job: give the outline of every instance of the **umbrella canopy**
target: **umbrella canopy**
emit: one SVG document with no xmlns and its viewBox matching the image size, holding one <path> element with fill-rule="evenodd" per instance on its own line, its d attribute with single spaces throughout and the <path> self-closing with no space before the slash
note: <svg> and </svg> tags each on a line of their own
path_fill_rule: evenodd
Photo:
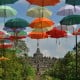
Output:
<svg viewBox="0 0 80 80">
<path fill-rule="evenodd" d="M 28 36 L 16 36 L 12 35 L 11 37 L 10 35 L 10 40 L 12 41 L 16 41 L 17 40 L 26 38 Z"/>
<path fill-rule="evenodd" d="M 80 27 L 79 29 L 73 32 L 72 34 L 75 35 L 80 35 Z"/>
<path fill-rule="evenodd" d="M 80 15 L 69 15 L 71 16 L 64 17 L 60 22 L 61 25 L 71 25 L 80 24 Z"/>
<path fill-rule="evenodd" d="M 28 26 L 29 24 L 26 20 L 19 18 L 16 18 L 8 20 L 5 24 L 5 27 L 12 28 L 24 28 Z"/>
<path fill-rule="evenodd" d="M 12 47 L 12 44 L 6 43 L 2 44 L 0 44 L 0 47 L 1 49 L 10 48 Z"/>
<path fill-rule="evenodd" d="M 16 28 L 18 29 L 14 28 L 9 28 L 5 27 L 2 29 L 8 32 L 19 32 L 26 29 L 27 28 Z"/>
<path fill-rule="evenodd" d="M 55 27 L 50 31 L 46 32 L 49 36 L 49 37 L 56 38 L 67 37 L 67 32 L 63 30 L 60 30 Z"/>
<path fill-rule="evenodd" d="M 74 5 L 80 5 L 80 0 L 65 0 L 67 1 L 64 3 L 69 4 L 76 6 Z"/>
<path fill-rule="evenodd" d="M 28 34 L 28 38 L 29 37 L 32 39 L 43 39 L 48 38 L 48 35 L 44 32 L 31 32 Z"/>
<path fill-rule="evenodd" d="M 16 2 L 17 1 L 19 0 L 0 0 L 0 5 L 8 4 L 12 4 Z"/>
<path fill-rule="evenodd" d="M 3 61 L 10 60 L 10 59 L 3 56 L 1 58 L 0 56 L 0 61 Z"/>
<path fill-rule="evenodd" d="M 34 17 L 32 18 L 39 17 L 50 17 L 52 14 L 53 13 L 46 8 L 42 7 L 34 7 L 30 9 L 27 11 L 27 16 Z"/>
<path fill-rule="evenodd" d="M 33 30 L 31 31 L 36 32 L 45 32 L 49 31 L 54 27 L 52 26 L 53 27 L 48 27 L 40 29 L 38 28 L 33 28 Z"/>
<path fill-rule="evenodd" d="M 67 25 L 57 25 L 56 27 L 61 30 L 63 30 L 68 31 L 66 30 L 70 31 L 74 31 L 76 29 L 77 25 L 65 26 Z"/>
<path fill-rule="evenodd" d="M 57 12 L 57 15 L 64 16 L 66 16 L 76 14 L 80 14 L 80 7 L 79 6 L 75 6 L 75 10 L 73 5 L 67 5 L 63 7 Z"/>
<path fill-rule="evenodd" d="M 25 0 L 27 1 L 31 4 L 33 5 L 44 6 L 53 6 L 60 2 L 60 0 Z"/>
<path fill-rule="evenodd" d="M 37 18 L 33 21 L 31 23 L 29 26 L 32 28 L 43 28 L 50 27 L 55 24 L 54 23 L 54 22 L 47 18 L 43 18 L 45 17 L 41 18 Z"/>
<path fill-rule="evenodd" d="M 11 7 L 9 6 L 0 6 L 0 17 L 8 17 L 15 16 L 17 13 L 17 11 Z"/>
<path fill-rule="evenodd" d="M 18 34 L 15 36 L 27 36 L 27 32 L 23 31 L 18 31 L 20 32 L 15 32 Z M 13 36 L 14 36 L 14 32 L 8 32 Z"/>
</svg>

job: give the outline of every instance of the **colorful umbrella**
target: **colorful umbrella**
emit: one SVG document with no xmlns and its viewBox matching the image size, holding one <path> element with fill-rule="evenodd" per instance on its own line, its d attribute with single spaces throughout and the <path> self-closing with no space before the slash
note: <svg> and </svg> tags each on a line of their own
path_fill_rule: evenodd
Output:
<svg viewBox="0 0 80 80">
<path fill-rule="evenodd" d="M 45 17 L 41 18 L 37 18 L 32 22 L 31 23 L 29 26 L 32 28 L 43 28 L 50 27 L 55 24 L 54 23 L 54 22 L 47 18 L 43 18 Z"/>
<path fill-rule="evenodd" d="M 67 1 L 64 3 L 69 4 L 76 6 L 74 5 L 80 5 L 80 0 L 65 0 Z"/>
<path fill-rule="evenodd" d="M 10 60 L 10 59 L 3 56 L 1 58 L 0 56 L 0 61 L 3 61 Z"/>
<path fill-rule="evenodd" d="M 34 28 L 33 27 L 32 32 L 45 32 L 49 31 L 54 27 L 52 26 L 53 27 L 48 27 L 40 29 L 38 28 Z"/>
<path fill-rule="evenodd" d="M 9 28 L 5 27 L 2 29 L 8 32 L 19 32 L 23 30 L 26 30 L 26 28 L 16 28 L 18 29 L 14 28 Z"/>
<path fill-rule="evenodd" d="M 71 25 L 80 24 L 80 15 L 69 15 L 71 16 L 64 17 L 60 22 L 61 25 Z"/>
<path fill-rule="evenodd" d="M 0 49 L 11 48 L 12 46 L 13 45 L 8 43 L 6 44 L 5 42 L 4 44 L 0 44 Z"/>
<path fill-rule="evenodd" d="M 73 32 L 72 34 L 75 35 L 80 35 L 80 27 L 79 29 Z"/>
<path fill-rule="evenodd" d="M 49 36 L 50 37 L 54 38 L 58 38 L 67 37 L 67 32 L 63 30 L 59 30 L 59 29 L 55 27 L 50 31 L 46 32 Z"/>
<path fill-rule="evenodd" d="M 50 17 L 52 14 L 53 13 L 46 8 L 42 7 L 34 7 L 32 8 L 27 11 L 27 16 L 34 17 L 32 18 L 41 17 Z"/>
<path fill-rule="evenodd" d="M 57 12 L 57 15 L 64 16 L 66 16 L 76 14 L 80 14 L 80 7 L 79 6 L 75 6 L 75 10 L 73 5 L 67 5 L 63 7 Z"/>
<path fill-rule="evenodd" d="M 29 24 L 26 20 L 19 18 L 16 18 L 8 20 L 5 24 L 5 27 L 12 28 L 24 28 L 28 26 Z"/>
<path fill-rule="evenodd" d="M 25 0 L 27 1 L 31 4 L 33 5 L 44 6 L 53 6 L 60 2 L 60 0 Z"/>
<path fill-rule="evenodd" d="M 11 7 L 9 6 L 0 6 L 0 17 L 8 17 L 15 16 L 17 13 L 17 11 Z"/>
<path fill-rule="evenodd" d="M 31 32 L 28 34 L 28 38 L 29 37 L 32 39 L 43 39 L 48 38 L 48 35 L 44 32 Z"/>
</svg>

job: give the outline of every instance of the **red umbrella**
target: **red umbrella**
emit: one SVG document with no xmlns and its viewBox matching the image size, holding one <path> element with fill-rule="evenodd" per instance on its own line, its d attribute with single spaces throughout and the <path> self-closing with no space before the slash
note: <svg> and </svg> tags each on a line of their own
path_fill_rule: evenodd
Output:
<svg viewBox="0 0 80 80">
<path fill-rule="evenodd" d="M 72 34 L 75 35 L 80 35 L 80 27 L 79 29 L 73 32 Z"/>
<path fill-rule="evenodd" d="M 60 0 L 25 0 L 27 1 L 31 4 L 41 6 L 53 6 L 60 2 Z"/>
<path fill-rule="evenodd" d="M 63 30 L 59 30 L 58 28 L 54 27 L 51 31 L 45 32 L 52 38 L 56 38 L 67 37 L 67 32 Z"/>
</svg>

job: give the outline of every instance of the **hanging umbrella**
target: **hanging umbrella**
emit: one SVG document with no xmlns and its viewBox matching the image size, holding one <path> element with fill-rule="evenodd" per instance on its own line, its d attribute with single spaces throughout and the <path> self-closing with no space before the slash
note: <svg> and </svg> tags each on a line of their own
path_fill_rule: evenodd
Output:
<svg viewBox="0 0 80 80">
<path fill-rule="evenodd" d="M 79 29 L 73 32 L 72 34 L 75 35 L 80 35 L 80 27 Z"/>
<path fill-rule="evenodd" d="M 57 12 L 57 15 L 64 16 L 66 16 L 76 14 L 80 14 L 80 7 L 79 6 L 75 6 L 75 10 L 73 5 L 67 5 L 63 7 Z"/>
<path fill-rule="evenodd" d="M 17 36 L 27 36 L 27 32 L 26 32 L 22 30 L 22 31 L 17 32 Z M 14 36 L 14 32 L 8 32 L 13 36 Z"/>
<path fill-rule="evenodd" d="M 0 17 L 11 17 L 16 15 L 17 13 L 17 11 L 16 10 L 9 6 L 0 6 Z"/>
<path fill-rule="evenodd" d="M 60 22 L 61 25 L 71 25 L 80 24 L 80 15 L 69 15 L 71 16 L 64 17 Z M 77 64 L 78 58 L 77 59 L 78 55 L 77 44 L 77 35 L 75 35 L 76 37 L 76 80 L 78 79 L 77 70 L 78 72 L 77 66 L 78 68 L 78 62 Z"/>
<path fill-rule="evenodd" d="M 71 16 L 64 17 L 60 22 L 61 25 L 71 25 L 80 24 L 80 15 L 69 15 Z"/>
<path fill-rule="evenodd" d="M 32 28 L 43 28 L 50 27 L 55 24 L 54 23 L 54 22 L 47 18 L 43 18 L 45 17 L 41 18 L 37 18 L 33 21 L 31 23 L 29 26 Z"/>
<path fill-rule="evenodd" d="M 10 60 L 10 59 L 3 56 L 1 58 L 0 56 L 0 61 L 3 61 Z"/>
<path fill-rule="evenodd" d="M 29 37 L 32 39 L 43 39 L 48 38 L 48 35 L 44 32 L 31 32 L 28 34 L 28 38 Z"/>
<path fill-rule="evenodd" d="M 2 29 L 8 32 L 19 32 L 23 30 L 26 30 L 26 28 L 16 28 L 18 29 L 14 28 L 9 28 L 5 27 Z"/>
<path fill-rule="evenodd" d="M 24 28 L 28 26 L 29 24 L 26 20 L 19 18 L 16 18 L 8 20 L 5 24 L 5 27 L 12 28 Z"/>
<path fill-rule="evenodd" d="M 60 30 L 56 27 L 54 27 L 51 31 L 46 32 L 49 36 L 50 37 L 51 37 L 54 38 L 52 37 L 56 38 L 67 37 L 67 32 L 63 30 Z"/>
<path fill-rule="evenodd" d="M 60 0 L 25 0 L 27 1 L 31 4 L 33 5 L 44 6 L 53 6 L 60 2 Z"/>
<path fill-rule="evenodd" d="M 27 12 L 27 16 L 34 17 L 32 18 L 41 17 L 50 17 L 52 14 L 53 13 L 46 8 L 42 7 L 32 7 L 34 8 L 30 8 Z"/>
<path fill-rule="evenodd" d="M 80 5 L 80 0 L 65 0 L 67 1 L 64 3 L 69 4 L 76 6 L 74 5 Z"/>
<path fill-rule="evenodd" d="M 16 2 L 17 1 L 19 0 L 0 0 L 0 5 L 8 4 L 12 4 Z"/>
<path fill-rule="evenodd" d="M 77 25 L 65 26 L 67 25 L 57 25 L 56 27 L 61 30 L 69 31 L 72 32 L 76 29 Z"/>
<path fill-rule="evenodd" d="M 48 27 L 40 29 L 38 28 L 33 28 L 32 31 L 35 32 L 45 32 L 49 31 L 54 27 L 52 26 L 53 27 Z"/>
</svg>

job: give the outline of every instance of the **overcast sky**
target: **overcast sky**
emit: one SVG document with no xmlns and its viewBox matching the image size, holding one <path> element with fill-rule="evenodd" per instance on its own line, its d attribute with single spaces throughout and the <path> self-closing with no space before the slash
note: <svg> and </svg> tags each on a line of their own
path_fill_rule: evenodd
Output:
<svg viewBox="0 0 80 80">
<path fill-rule="evenodd" d="M 69 37 L 69 38 L 57 40 L 59 41 L 56 43 L 56 39 L 53 39 L 49 38 L 44 40 L 40 40 L 39 44 L 40 42 L 40 46 L 39 46 L 41 51 L 44 55 L 45 56 L 49 56 L 54 57 L 52 56 L 57 57 L 63 57 L 68 51 L 72 50 L 73 46 L 74 48 L 75 42 L 75 37 Z M 11 6 L 17 10 L 18 12 L 18 13 L 15 17 L 18 17 L 26 19 L 29 23 L 30 22 L 35 18 L 31 18 L 27 16 L 26 15 L 27 10 L 32 7 L 33 7 L 31 4 L 29 8 L 29 4 L 29 3 L 24 0 L 20 0 L 20 1 L 14 4 L 8 5 Z M 53 12 L 53 16 L 52 14 L 51 19 L 52 20 L 57 24 L 59 23 L 59 21 L 63 18 L 57 15 L 56 14 L 56 13 L 59 9 L 65 5 L 65 4 L 64 0 L 62 0 L 61 3 L 60 3 L 55 6 L 46 7 L 49 9 Z M 27 37 L 26 42 L 30 50 L 28 54 L 31 56 L 32 56 L 32 54 L 36 52 L 36 47 L 37 49 L 36 44 L 37 41 L 35 40 L 33 40 L 29 38 L 28 39 Z M 0 18 L 1 26 L 4 26 L 2 25 L 3 23 L 3 18 Z M 26 31 L 28 32 L 32 29 L 29 28 L 28 27 Z M 7 18 L 6 20 L 10 19 L 12 18 Z M 79 42 L 79 37 L 78 40 Z M 60 40 L 60 45 L 59 43 Z M 14 18 L 13 16 L 12 19 L 13 18 Z"/>
</svg>

